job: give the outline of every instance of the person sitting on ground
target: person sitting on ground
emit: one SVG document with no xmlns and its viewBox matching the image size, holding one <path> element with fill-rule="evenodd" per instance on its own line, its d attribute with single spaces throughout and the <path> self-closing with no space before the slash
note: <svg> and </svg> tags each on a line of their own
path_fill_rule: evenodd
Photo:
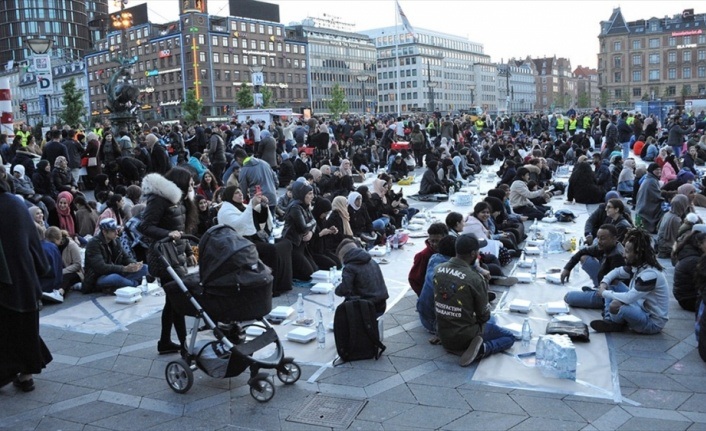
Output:
<svg viewBox="0 0 706 431">
<path fill-rule="evenodd" d="M 550 208 L 542 205 L 535 205 L 531 200 L 537 198 L 544 197 L 550 200 L 551 196 L 548 192 L 548 187 L 531 192 L 527 184 L 530 178 L 530 173 L 527 168 L 522 167 L 517 170 L 517 174 L 510 188 L 510 203 L 514 212 L 526 216 L 531 220 L 541 219 Z"/>
<path fill-rule="evenodd" d="M 471 235 L 461 235 L 456 239 L 455 246 L 456 256 L 437 266 L 433 279 L 437 334 L 443 347 L 450 352 L 462 352 L 459 364 L 466 367 L 476 360 L 509 349 L 514 343 L 515 339 L 512 333 L 490 321 L 491 317 L 487 283 L 483 276 L 471 266 L 477 261 L 479 249 L 479 240 Z"/>
<path fill-rule="evenodd" d="M 663 272 L 663 268 L 657 260 L 651 244 L 651 236 L 642 229 L 634 229 L 628 232 L 624 244 L 624 254 L 626 266 L 617 268 L 605 275 L 601 281 L 597 295 L 605 300 L 604 319 L 591 321 L 591 327 L 598 332 L 619 332 L 628 328 L 640 334 L 656 334 L 662 331 L 669 318 L 669 285 Z M 628 285 L 618 280 L 629 280 Z"/>
<path fill-rule="evenodd" d="M 662 205 L 664 200 L 661 194 L 659 180 L 661 173 L 661 169 L 658 164 L 653 162 L 648 167 L 645 177 L 640 185 L 635 199 L 636 211 L 635 225 L 639 227 L 642 227 L 650 233 L 656 233 L 658 226 L 663 214 Z"/>
<path fill-rule="evenodd" d="M 444 223 L 436 223 L 431 224 L 427 231 L 428 237 L 425 243 L 425 248 L 415 255 L 411 269 L 408 276 L 408 280 L 413 291 L 419 296 L 423 286 L 429 260 L 433 254 L 438 252 L 438 244 L 441 239 L 448 234 L 448 229 Z"/>
<path fill-rule="evenodd" d="M 465 226 L 465 222 L 464 217 L 461 213 L 455 212 L 450 212 L 445 219 L 445 223 L 449 231 L 449 235 L 455 238 L 459 236 L 463 230 Z"/>
<path fill-rule="evenodd" d="M 61 234 L 59 229 L 52 226 L 45 231 L 45 236 L 41 242 L 45 255 L 51 266 L 51 271 L 39 277 L 42 293 L 42 301 L 45 303 L 63 303 L 65 291 L 62 289 L 63 277 L 63 266 L 61 253 L 56 242 L 58 237 L 59 242 L 61 238 Z"/>
<path fill-rule="evenodd" d="M 624 250 L 622 245 L 618 240 L 616 227 L 610 224 L 604 224 L 599 229 L 597 235 L 597 243 L 580 249 L 574 254 L 561 272 L 561 282 L 565 283 L 569 281 L 572 269 L 577 265 L 581 264 L 581 269 L 588 274 L 592 281 L 592 286 L 585 287 L 580 291 L 571 291 L 565 295 L 564 300 L 567 304 L 574 307 L 602 309 L 604 304 L 603 299 L 597 295 L 596 289 L 605 275 L 614 269 L 625 265 Z"/>
<path fill-rule="evenodd" d="M 433 280 L 436 268 L 441 264 L 447 262 L 456 255 L 455 248 L 455 244 L 457 236 L 447 235 L 440 240 L 438 244 L 438 253 L 433 254 L 429 260 L 422 291 L 417 301 L 416 307 L 422 326 L 430 333 L 436 335 L 436 316 L 434 306 L 434 287 Z M 429 340 L 433 344 L 438 344 L 438 336 Z"/>
<path fill-rule="evenodd" d="M 148 267 L 141 262 L 136 262 L 126 253 L 122 249 L 117 239 L 120 229 L 116 221 L 109 218 L 101 221 L 99 225 L 100 230 L 98 234 L 90 239 L 86 247 L 84 270 L 85 275 L 81 292 L 90 293 L 100 289 L 112 293 L 115 289 L 127 286 L 137 287 L 148 272 Z"/>
<path fill-rule="evenodd" d="M 692 230 L 677 244 L 672 253 L 672 261 L 674 265 L 674 273 L 672 293 L 674 297 L 683 310 L 696 312 L 701 301 L 701 296 L 696 284 L 695 271 L 698 265 L 700 259 L 706 252 L 706 233 Z"/>
<path fill-rule="evenodd" d="M 580 162 L 574 167 L 569 181 L 567 195 L 567 201 L 585 204 L 593 204 L 602 202 L 606 193 L 596 182 L 595 174 L 589 163 L 585 162 Z"/>
<path fill-rule="evenodd" d="M 672 249 L 677 238 L 678 232 L 688 208 L 689 203 L 687 197 L 683 195 L 677 195 L 672 199 L 670 211 L 664 214 L 660 223 L 658 231 L 657 243 L 658 245 L 657 249 L 659 258 L 669 258 L 672 252 Z"/>
<path fill-rule="evenodd" d="M 440 194 L 446 193 L 446 188 L 441 180 L 438 178 L 437 173 L 438 162 L 434 160 L 429 160 L 427 163 L 427 168 L 422 177 L 419 192 L 420 195 Z"/>
<path fill-rule="evenodd" d="M 346 238 L 341 243 L 336 250 L 336 254 L 344 265 L 340 284 L 335 289 L 335 294 L 347 299 L 353 297 L 371 301 L 375 306 L 377 317 L 381 316 L 386 311 L 386 300 L 390 298 L 383 274 L 378 264 L 367 251 L 359 247 L 355 240 Z"/>
<path fill-rule="evenodd" d="M 606 218 L 605 222 L 614 225 L 617 231 L 617 238 L 619 242 L 623 241 L 628 230 L 634 227 L 630 218 L 626 214 L 626 209 L 622 200 L 615 198 L 611 199 L 605 204 Z"/>
</svg>

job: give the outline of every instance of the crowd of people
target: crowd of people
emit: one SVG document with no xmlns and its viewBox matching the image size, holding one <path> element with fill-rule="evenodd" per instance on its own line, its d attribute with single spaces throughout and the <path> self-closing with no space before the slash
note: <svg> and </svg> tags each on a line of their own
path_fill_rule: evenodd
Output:
<svg viewBox="0 0 706 431">
<path fill-rule="evenodd" d="M 316 270 L 344 269 L 344 279 L 337 292 L 374 301 L 378 313 L 384 313 L 387 290 L 376 263 L 365 250 L 387 242 L 419 211 L 395 183 L 403 184 L 422 171 L 418 200 L 447 196 L 481 173 L 482 167 L 500 162 L 496 185 L 467 215 L 452 211 L 443 222 L 430 225 L 424 250 L 415 256 L 407 279 L 419 299 L 417 307 L 423 326 L 435 335 L 430 341 L 460 354 L 462 366 L 512 346 L 513 337 L 490 320 L 489 304 L 495 296 L 487 284 L 508 286 L 518 282 L 503 269 L 522 253 L 526 223 L 552 215 L 551 197 L 565 193 L 570 202 L 599 205 L 586 224 L 584 247 L 570 259 L 560 277 L 568 281 L 573 267 L 580 264 L 594 284 L 565 297 L 571 306 L 605 309 L 604 319 L 592 322 L 593 329 L 604 332 L 628 329 L 648 335 L 662 330 L 668 319 L 669 290 L 656 257 L 670 258 L 677 269 L 673 293 L 684 309 L 696 310 L 700 305 L 701 273 L 706 277 L 704 226 L 694 212 L 694 206 L 706 206 L 706 196 L 698 167 L 706 160 L 703 111 L 699 116 L 676 112 L 662 125 L 657 117 L 629 113 L 613 114 L 598 109 L 580 114 L 572 110 L 565 115 L 518 115 L 511 117 L 429 116 L 325 119 L 235 123 L 219 125 L 176 124 L 119 132 L 99 123 L 91 130 L 53 128 L 41 139 L 22 127 L 11 142 L 0 136 L 0 203 L 25 212 L 21 218 L 27 257 L 21 262 L 22 275 L 36 291 L 0 300 L 0 307 L 31 315 L 11 315 L 6 319 L 38 319 L 37 300 L 57 304 L 71 291 L 112 293 L 117 287 L 138 285 L 146 277 L 169 281 L 170 276 L 144 264 L 149 244 L 168 238 L 177 242 L 181 272 L 198 263 L 188 236 L 201 236 L 214 224 L 226 224 L 254 243 L 262 260 L 273 271 L 275 296 L 290 290 L 297 281 L 309 281 Z M 184 318 L 173 313 L 168 300 L 162 314 L 162 329 L 157 348 L 161 355 L 180 351 L 186 340 Z M 29 379 L 51 358 L 36 333 L 32 366 L 11 367 L 11 382 L 30 391 Z M 574 165 L 567 184 L 553 180 L 557 169 Z M 14 256 L 7 260 L 10 275 L 16 262 Z M 281 238 L 274 239 L 276 228 L 282 227 Z M 171 340 L 173 326 L 178 342 Z"/>
</svg>

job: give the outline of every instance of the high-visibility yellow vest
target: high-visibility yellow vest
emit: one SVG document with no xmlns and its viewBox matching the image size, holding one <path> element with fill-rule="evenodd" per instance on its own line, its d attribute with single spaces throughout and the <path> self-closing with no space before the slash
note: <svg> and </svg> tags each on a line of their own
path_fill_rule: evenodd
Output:
<svg viewBox="0 0 706 431">
<path fill-rule="evenodd" d="M 103 137 L 103 128 L 94 128 L 93 131 L 97 135 L 101 138 Z"/>
<path fill-rule="evenodd" d="M 25 147 L 27 146 L 29 137 L 31 136 L 31 132 L 27 131 L 23 131 L 21 130 L 17 132 L 16 135 L 21 137 L 22 138 L 21 143 L 22 146 Z"/>
<path fill-rule="evenodd" d="M 626 123 L 629 125 L 632 125 L 635 119 L 634 117 L 630 116 L 626 119 Z"/>
<path fill-rule="evenodd" d="M 578 119 L 569 119 L 569 130 L 576 130 L 577 126 Z"/>
<path fill-rule="evenodd" d="M 591 122 L 591 118 L 587 115 L 583 117 L 583 128 L 585 129 L 589 129 L 590 127 Z"/>
<path fill-rule="evenodd" d="M 485 126 L 485 122 L 483 120 L 479 119 L 475 121 L 475 127 L 477 131 L 481 131 Z"/>
<path fill-rule="evenodd" d="M 556 129 L 557 130 L 564 130 L 565 126 L 565 120 L 562 118 L 557 118 Z"/>
</svg>

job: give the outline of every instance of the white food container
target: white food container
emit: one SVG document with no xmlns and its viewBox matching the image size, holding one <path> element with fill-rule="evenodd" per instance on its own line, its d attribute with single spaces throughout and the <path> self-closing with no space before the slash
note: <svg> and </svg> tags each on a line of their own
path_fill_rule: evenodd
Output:
<svg viewBox="0 0 706 431">
<path fill-rule="evenodd" d="M 334 289 L 334 287 L 332 283 L 324 282 L 320 282 L 315 284 L 311 287 L 310 292 L 314 294 L 326 294 L 330 292 L 330 291 Z"/>
<path fill-rule="evenodd" d="M 275 308 L 269 313 L 270 316 L 274 318 L 285 319 L 291 315 L 294 311 L 294 309 L 290 306 L 279 306 Z"/>
<path fill-rule="evenodd" d="M 509 306 L 510 311 L 514 312 L 523 313 L 529 313 L 532 304 L 530 300 L 514 299 Z"/>
<path fill-rule="evenodd" d="M 123 287 L 115 291 L 116 299 L 116 303 L 123 304 L 132 304 L 140 301 L 142 297 L 141 292 L 142 294 L 141 288 L 135 287 Z"/>
<path fill-rule="evenodd" d="M 288 333 L 286 337 L 290 341 L 300 343 L 308 343 L 316 338 L 316 329 L 312 328 L 302 327 L 298 327 Z"/>
</svg>

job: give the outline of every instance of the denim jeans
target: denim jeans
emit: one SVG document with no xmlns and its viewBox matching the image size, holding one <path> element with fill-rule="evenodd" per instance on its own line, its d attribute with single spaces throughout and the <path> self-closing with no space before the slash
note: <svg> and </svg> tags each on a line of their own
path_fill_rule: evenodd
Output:
<svg viewBox="0 0 706 431">
<path fill-rule="evenodd" d="M 656 334 L 660 332 L 662 328 L 656 325 L 650 318 L 649 314 L 637 303 L 622 305 L 616 314 L 610 313 L 609 308 L 612 301 L 606 300 L 604 312 L 605 319 L 613 322 L 627 324 L 630 329 L 638 333 L 645 334 Z M 623 282 L 616 282 L 613 286 L 613 290 L 617 292 L 624 292 L 629 289 Z"/>
<path fill-rule="evenodd" d="M 499 326 L 494 323 L 494 319 L 490 319 L 484 326 L 483 334 L 482 334 L 484 350 L 484 357 L 507 350 L 514 344 L 515 338 L 512 332 Z"/>
<path fill-rule="evenodd" d="M 630 141 L 621 143 L 622 149 L 623 160 L 627 160 L 629 158 L 630 146 Z"/>
<path fill-rule="evenodd" d="M 378 219 L 377 219 L 372 222 L 373 228 L 375 230 L 384 232 L 385 228 L 389 223 L 390 219 L 384 216 Z"/>
<path fill-rule="evenodd" d="M 603 298 L 598 296 L 596 292 L 571 291 L 565 295 L 564 300 L 568 305 L 579 308 L 598 309 L 602 309 L 604 306 L 604 302 Z M 587 273 L 593 282 L 593 287 L 597 287 L 600 283 L 597 277 L 598 272 L 600 268 L 600 263 L 595 257 L 587 257 L 582 266 L 583 271 Z"/>
<path fill-rule="evenodd" d="M 100 276 L 96 283 L 96 287 L 101 289 L 112 288 L 119 288 L 128 286 L 131 287 L 137 287 L 141 282 L 142 278 L 148 274 L 148 265 L 144 264 L 141 269 L 134 273 L 118 274 L 117 273 Z"/>
</svg>

